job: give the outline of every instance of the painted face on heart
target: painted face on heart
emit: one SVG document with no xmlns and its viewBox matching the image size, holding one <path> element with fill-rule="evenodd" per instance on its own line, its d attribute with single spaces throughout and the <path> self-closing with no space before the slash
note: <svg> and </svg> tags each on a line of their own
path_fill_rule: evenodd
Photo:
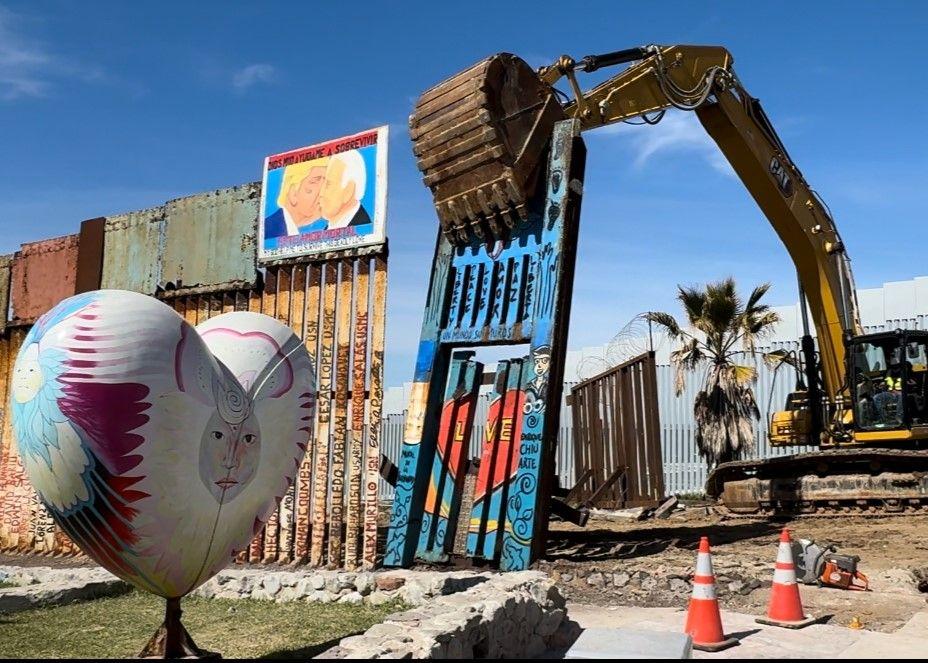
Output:
<svg viewBox="0 0 928 663">
<path fill-rule="evenodd" d="M 230 423 L 225 421 L 217 411 L 209 421 L 202 435 L 199 457 L 199 471 L 201 479 L 214 498 L 221 504 L 228 503 L 241 493 L 254 477 L 260 460 L 261 440 L 260 426 L 255 416 L 251 413 L 240 423 Z"/>
</svg>

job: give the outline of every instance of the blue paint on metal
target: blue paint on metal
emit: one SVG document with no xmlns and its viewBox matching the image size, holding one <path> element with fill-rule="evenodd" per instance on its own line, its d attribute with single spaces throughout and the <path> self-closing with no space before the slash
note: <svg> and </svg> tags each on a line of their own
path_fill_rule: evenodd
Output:
<svg viewBox="0 0 928 663">
<path fill-rule="evenodd" d="M 538 530 L 547 526 L 541 519 L 547 509 L 542 500 L 550 499 L 550 495 L 542 484 L 554 470 L 547 465 L 554 460 L 551 447 L 556 443 L 567 322 L 566 311 L 560 311 L 562 320 L 556 314 L 563 303 L 565 280 L 569 289 L 572 272 L 572 259 L 565 244 L 568 204 L 571 191 L 567 181 L 577 167 L 582 174 L 582 165 L 571 163 L 575 144 L 574 133 L 567 133 L 570 122 L 562 122 L 555 128 L 549 178 L 549 184 L 536 271 L 538 296 L 535 301 L 535 326 L 531 341 L 529 361 L 530 370 L 526 372 L 523 387 L 526 397 L 523 413 L 518 469 L 507 501 L 500 570 L 524 570 L 532 562 Z M 565 275 L 565 259 L 570 261 L 569 275 Z M 574 204 L 574 212 L 579 213 L 579 194 Z"/>
<path fill-rule="evenodd" d="M 442 562 L 447 560 L 453 546 L 460 503 L 460 494 L 466 469 L 466 456 L 476 403 L 479 381 L 483 372 L 483 363 L 473 361 L 474 352 L 459 351 L 454 353 L 444 398 L 439 430 L 438 449 L 434 457 L 416 556 L 428 562 Z"/>
<path fill-rule="evenodd" d="M 415 371 L 415 382 L 428 381 L 429 376 L 437 347 L 437 343 L 433 340 L 427 339 L 420 340 Z"/>
<path fill-rule="evenodd" d="M 582 145 L 576 121 L 558 122 L 553 133 L 544 207 L 514 230 L 510 240 L 488 247 L 475 236 L 468 245 L 454 246 L 442 235 L 436 253 L 416 366 L 416 380 L 400 457 L 399 472 L 384 561 L 385 566 L 410 566 L 423 530 L 423 510 L 435 454 L 441 399 L 453 347 L 494 343 L 529 343 L 531 353 L 527 365 L 521 439 L 511 440 L 519 452 L 515 480 L 499 495 L 495 513 L 480 519 L 485 523 L 496 517 L 503 543 L 483 541 L 483 554 L 498 558 L 501 569 L 514 570 L 528 567 L 538 547 L 535 537 L 544 526 L 540 521 L 550 495 L 543 483 L 553 471 L 552 467 L 569 310 L 563 295 L 571 289 L 575 248 L 576 218 L 565 215 L 570 204 L 579 211 L 579 186 L 571 197 L 567 179 L 573 176 L 582 182 L 584 151 L 574 154 L 573 145 Z M 480 554 L 478 542 L 468 541 L 469 554 Z M 553 365 L 556 384 L 549 387 L 549 372 Z"/>
</svg>

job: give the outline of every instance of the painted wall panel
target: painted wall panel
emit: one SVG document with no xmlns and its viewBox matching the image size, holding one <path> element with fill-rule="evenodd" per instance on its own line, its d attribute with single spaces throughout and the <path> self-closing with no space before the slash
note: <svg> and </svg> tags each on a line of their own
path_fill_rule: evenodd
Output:
<svg viewBox="0 0 928 663">
<path fill-rule="evenodd" d="M 164 245 L 162 260 L 162 280 L 179 288 L 199 287 L 232 283 L 254 283 L 256 279 L 256 226 L 260 196 L 260 183 L 251 183 L 169 201 L 165 206 Z"/>
<path fill-rule="evenodd" d="M 14 320 L 32 320 L 49 310 L 61 300 L 75 293 L 76 272 L 78 253 L 78 235 L 71 235 L 41 241 L 23 244 L 21 251 L 17 253 L 12 268 L 12 285 L 11 292 Z"/>
<path fill-rule="evenodd" d="M 13 260 L 13 254 L 0 256 L 0 334 L 5 329 L 9 314 L 11 274 L 11 268 Z"/>
<path fill-rule="evenodd" d="M 159 258 L 164 215 L 164 206 L 126 213 L 107 218 L 105 226 L 102 288 L 124 289 L 150 294 L 154 294 L 160 279 L 160 267 Z"/>
</svg>

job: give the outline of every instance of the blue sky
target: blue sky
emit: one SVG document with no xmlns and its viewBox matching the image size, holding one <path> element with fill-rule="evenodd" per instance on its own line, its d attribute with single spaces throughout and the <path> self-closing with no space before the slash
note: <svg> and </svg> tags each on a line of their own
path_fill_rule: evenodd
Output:
<svg viewBox="0 0 928 663">
<path fill-rule="evenodd" d="M 391 125 L 388 231 L 391 247 L 388 322 L 387 385 L 410 380 L 437 223 L 411 154 L 405 122 L 419 92 L 495 51 L 512 51 L 537 66 L 566 53 L 579 56 L 648 43 L 724 44 L 734 54 L 736 71 L 750 93 L 760 98 L 796 162 L 833 210 L 862 288 L 927 274 L 925 225 L 928 82 L 921 65 L 928 4 L 915 2 L 715 3 L 582 2 L 565 7 L 555 2 L 282 3 L 270 9 L 253 2 L 0 2 L 0 252 L 15 251 L 22 242 L 76 231 L 81 219 L 151 206 L 175 197 L 260 178 L 263 156 L 383 124 Z M 671 114 L 657 127 L 618 126 L 587 135 L 589 157 L 569 346 L 602 344 L 636 314 L 649 308 L 676 311 L 674 286 L 734 275 L 745 289 L 757 282 L 772 280 L 771 304 L 795 302 L 794 271 L 776 236 L 692 116 Z"/>
</svg>

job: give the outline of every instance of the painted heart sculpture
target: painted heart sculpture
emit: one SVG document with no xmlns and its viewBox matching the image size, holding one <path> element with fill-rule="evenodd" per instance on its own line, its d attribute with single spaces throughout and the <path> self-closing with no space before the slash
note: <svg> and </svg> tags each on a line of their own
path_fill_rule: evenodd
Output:
<svg viewBox="0 0 928 663">
<path fill-rule="evenodd" d="M 224 313 L 193 328 L 167 305 L 138 293 L 104 290 L 70 297 L 39 319 L 25 339 L 14 367 L 9 405 L 22 463 L 38 495 L 65 533 L 99 564 L 142 589 L 169 598 L 182 597 L 228 564 L 237 551 L 243 550 L 274 509 L 295 476 L 311 433 L 315 404 L 313 366 L 304 346 L 290 328 L 267 316 L 246 312 Z"/>
</svg>

